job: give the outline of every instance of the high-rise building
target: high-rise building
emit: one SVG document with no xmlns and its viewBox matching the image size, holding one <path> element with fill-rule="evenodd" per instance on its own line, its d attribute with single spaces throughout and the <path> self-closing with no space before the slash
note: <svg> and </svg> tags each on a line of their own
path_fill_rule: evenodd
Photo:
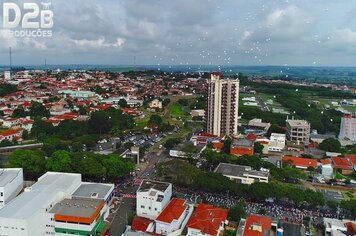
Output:
<svg viewBox="0 0 356 236">
<path fill-rule="evenodd" d="M 4 74 L 4 80 L 8 81 L 11 80 L 12 80 L 11 71 L 5 71 Z"/>
<path fill-rule="evenodd" d="M 223 135 L 236 135 L 238 132 L 238 114 L 239 92 L 239 79 L 224 79 L 222 73 L 215 72 L 210 75 L 210 78 L 208 79 L 207 94 L 207 105 L 205 114 L 206 118 L 207 126 L 207 132 L 211 134 L 220 136 Z"/>
</svg>

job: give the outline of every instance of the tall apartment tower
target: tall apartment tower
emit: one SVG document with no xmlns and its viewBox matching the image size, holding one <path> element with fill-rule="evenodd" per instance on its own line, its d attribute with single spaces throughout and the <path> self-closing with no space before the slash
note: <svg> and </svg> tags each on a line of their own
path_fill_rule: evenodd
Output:
<svg viewBox="0 0 356 236">
<path fill-rule="evenodd" d="M 211 74 L 208 80 L 207 93 L 207 104 L 205 113 L 207 126 L 207 132 L 211 134 L 220 136 L 225 135 L 236 135 L 238 132 L 238 114 L 239 92 L 239 79 L 224 79 L 222 73 L 216 72 Z"/>
</svg>

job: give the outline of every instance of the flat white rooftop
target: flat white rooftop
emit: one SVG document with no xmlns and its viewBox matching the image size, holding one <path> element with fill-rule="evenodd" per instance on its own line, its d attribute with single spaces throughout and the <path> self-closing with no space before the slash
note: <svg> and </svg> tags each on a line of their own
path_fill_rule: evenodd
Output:
<svg viewBox="0 0 356 236">
<path fill-rule="evenodd" d="M 79 174 L 62 173 L 52 172 L 48 172 L 40 177 L 36 183 L 30 187 L 25 189 L 25 191 L 4 207 L 0 211 L 0 218 L 23 219 L 23 220 L 28 219 L 33 215 L 51 203 L 52 201 L 60 196 L 63 198 L 67 195 L 71 194 L 78 187 L 81 182 L 81 175 Z"/>
<path fill-rule="evenodd" d="M 305 120 L 289 120 L 288 118 L 287 122 L 288 122 L 290 126 L 294 127 L 309 126 L 309 123 Z"/>
<path fill-rule="evenodd" d="M 0 187 L 4 187 L 5 186 L 9 183 L 13 181 L 20 173 L 23 170 L 20 168 L 8 168 L 4 169 L 0 169 Z"/>
</svg>

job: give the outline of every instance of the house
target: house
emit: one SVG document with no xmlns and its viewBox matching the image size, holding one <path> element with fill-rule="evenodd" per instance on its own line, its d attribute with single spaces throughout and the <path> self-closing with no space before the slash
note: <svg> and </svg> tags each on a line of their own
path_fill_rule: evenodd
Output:
<svg viewBox="0 0 356 236">
<path fill-rule="evenodd" d="M 163 210 L 168 204 L 171 198 L 172 194 L 172 184 L 168 183 L 161 182 L 149 180 L 143 180 L 140 186 L 137 191 L 136 204 L 136 212 L 138 216 L 144 217 L 153 220 L 157 218 Z"/>
<path fill-rule="evenodd" d="M 286 136 L 285 134 L 273 133 L 272 133 L 270 137 L 270 140 L 268 146 L 268 152 L 283 152 L 281 151 L 285 148 L 286 142 Z"/>
<path fill-rule="evenodd" d="M 240 156 L 247 155 L 251 156 L 254 155 L 254 141 L 247 139 L 238 139 L 233 141 L 230 149 L 230 153 L 233 155 Z"/>
<path fill-rule="evenodd" d="M 270 217 L 258 215 L 251 215 L 246 219 L 241 219 L 237 232 L 237 236 L 265 236 L 272 235 L 271 233 L 270 235 L 272 228 L 272 220 Z"/>
<path fill-rule="evenodd" d="M 322 159 L 321 161 L 320 159 L 321 167 L 321 175 L 322 173 L 323 177 L 328 178 L 332 178 L 333 176 L 333 165 L 332 167 L 331 163 L 329 159 Z"/>
<path fill-rule="evenodd" d="M 222 139 L 222 137 L 216 135 L 205 133 L 197 133 L 193 135 L 192 136 L 190 140 L 191 142 L 196 143 L 206 144 L 215 141 L 221 141 Z"/>
<path fill-rule="evenodd" d="M 261 182 L 268 183 L 269 177 L 269 171 L 267 170 L 262 170 L 260 171 L 254 170 L 249 166 L 237 165 L 225 163 L 220 163 L 214 172 L 219 173 L 223 175 L 231 180 L 233 180 L 239 183 L 247 184 L 251 184 L 255 182 Z"/>
<path fill-rule="evenodd" d="M 22 139 L 22 135 L 23 131 L 22 129 L 10 129 L 5 131 L 4 131 L 0 133 L 0 141 L 6 140 L 11 141 L 15 139 L 16 140 L 20 140 Z"/>
<path fill-rule="evenodd" d="M 297 168 L 305 170 L 309 167 L 313 167 L 315 170 L 317 167 L 317 160 L 313 159 L 305 158 L 290 156 L 285 156 L 282 158 L 283 162 L 288 164 L 288 163 L 296 167 Z"/>
<path fill-rule="evenodd" d="M 139 232 L 153 232 L 154 228 L 154 221 L 143 217 L 135 216 L 133 219 L 131 227 L 131 230 Z"/>
<path fill-rule="evenodd" d="M 34 120 L 27 119 L 23 119 L 21 120 L 22 126 L 21 125 L 22 129 L 27 130 L 29 132 L 31 132 L 33 124 L 34 124 Z"/>
<path fill-rule="evenodd" d="M 170 202 L 164 209 L 160 214 L 155 221 L 156 223 L 156 234 L 163 235 L 169 235 L 173 233 L 175 235 L 181 235 L 181 234 L 194 210 L 194 207 L 187 204 L 186 200 L 174 198 Z"/>
<path fill-rule="evenodd" d="M 187 224 L 187 230 L 188 228 L 187 236 L 207 236 L 209 235 L 214 236 L 218 236 L 224 229 L 224 228 L 228 223 L 227 219 L 228 215 L 228 209 L 220 208 L 216 207 L 212 205 L 202 203 L 198 205 L 194 212 L 192 216 L 189 220 Z"/>
<path fill-rule="evenodd" d="M 266 131 L 270 128 L 271 124 L 270 123 L 262 122 L 262 119 L 259 119 L 255 118 L 253 119 L 248 122 L 248 126 L 252 128 L 254 128 L 261 129 Z"/>
<path fill-rule="evenodd" d="M 333 157 L 332 160 L 333 168 L 341 173 L 341 174 L 346 175 L 351 175 L 354 171 L 354 165 L 350 159 L 350 158 L 337 157 Z"/>
<path fill-rule="evenodd" d="M 14 127 L 19 126 L 21 122 L 20 123 L 20 119 L 16 118 L 7 118 L 3 120 L 3 122 L 2 126 L 5 128 L 10 128 Z"/>
<path fill-rule="evenodd" d="M 158 100 L 159 99 L 155 99 L 153 100 L 149 103 L 149 107 L 153 109 L 159 108 L 157 109 L 162 109 L 163 105 L 162 107 L 162 101 Z"/>
</svg>

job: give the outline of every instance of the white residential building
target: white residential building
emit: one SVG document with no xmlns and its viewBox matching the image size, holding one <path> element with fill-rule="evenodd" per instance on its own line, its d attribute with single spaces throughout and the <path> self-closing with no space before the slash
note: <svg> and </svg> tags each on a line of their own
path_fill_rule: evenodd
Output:
<svg viewBox="0 0 356 236">
<path fill-rule="evenodd" d="M 243 184 L 252 184 L 256 182 L 261 182 L 268 183 L 269 179 L 269 172 L 267 169 L 262 171 L 253 170 L 250 166 L 246 166 L 230 164 L 226 163 L 220 163 L 216 169 L 215 170 L 216 173 L 219 173 L 223 175 L 231 180 L 233 180 Z"/>
<path fill-rule="evenodd" d="M 212 205 L 200 203 L 193 213 L 192 217 L 189 220 L 187 224 L 187 230 L 188 228 L 187 236 L 219 236 L 223 231 L 225 227 L 228 223 L 227 216 L 228 218 L 228 209 L 219 208 Z"/>
<path fill-rule="evenodd" d="M 156 233 L 160 235 L 181 235 L 189 219 L 193 212 L 194 208 L 192 205 L 187 204 L 186 200 L 174 198 L 170 202 L 165 208 L 155 221 L 156 223 Z"/>
<path fill-rule="evenodd" d="M 151 219 L 156 219 L 158 216 L 168 204 L 172 196 L 172 184 L 168 183 L 154 181 L 148 180 L 144 180 L 137 191 L 136 201 L 137 201 L 136 207 L 136 211 L 137 215 L 143 217 Z"/>
<path fill-rule="evenodd" d="M 268 146 L 268 151 L 271 152 L 280 152 L 285 148 L 286 140 L 286 136 L 285 134 L 273 133 L 272 132 Z"/>
<path fill-rule="evenodd" d="M 21 168 L 9 168 L 5 169 L 0 169 L 0 209 L 4 207 L 4 206 L 18 195 L 21 191 L 23 187 L 23 169 Z"/>
<path fill-rule="evenodd" d="M 266 131 L 270 128 L 271 124 L 266 122 L 262 122 L 262 119 L 254 118 L 249 121 L 248 126 L 255 128 L 264 129 Z"/>
</svg>

